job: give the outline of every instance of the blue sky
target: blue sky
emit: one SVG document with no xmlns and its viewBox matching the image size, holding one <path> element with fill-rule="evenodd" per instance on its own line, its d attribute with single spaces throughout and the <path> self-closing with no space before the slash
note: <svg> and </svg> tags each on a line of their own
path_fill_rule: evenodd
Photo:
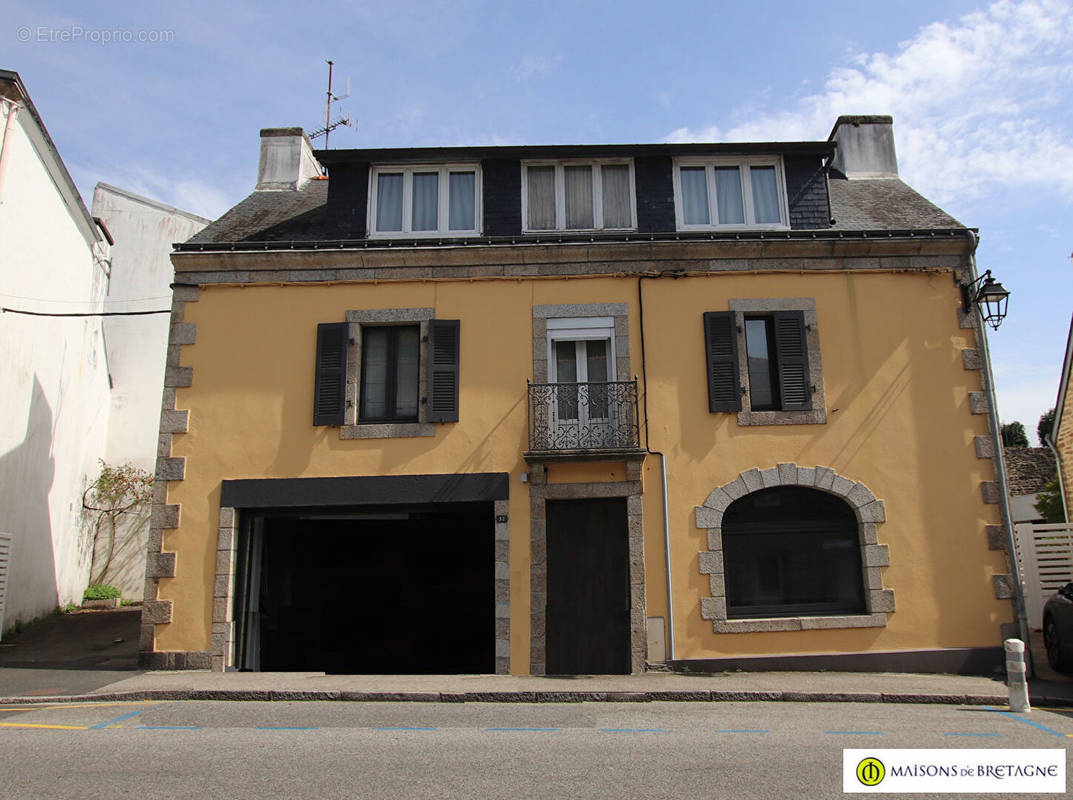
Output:
<svg viewBox="0 0 1073 800">
<path fill-rule="evenodd" d="M 1073 0 L 974 2 L 967 0 L 834 0 L 830 2 L 570 2 L 512 3 L 466 0 L 323 3 L 108 3 L 7 0 L 0 67 L 18 70 L 85 198 L 99 180 L 214 218 L 253 189 L 260 128 L 293 124 L 312 130 L 323 123 L 327 57 L 336 61 L 337 91 L 350 79 L 350 98 L 342 104 L 357 124 L 332 134 L 333 147 L 634 142 L 673 140 L 825 140 L 838 114 L 892 113 L 902 178 L 963 222 L 982 231 L 978 260 L 1011 290 L 1010 315 L 991 341 L 1002 420 L 1020 419 L 1033 437 L 1038 415 L 1054 405 L 1073 296 Z"/>
</svg>

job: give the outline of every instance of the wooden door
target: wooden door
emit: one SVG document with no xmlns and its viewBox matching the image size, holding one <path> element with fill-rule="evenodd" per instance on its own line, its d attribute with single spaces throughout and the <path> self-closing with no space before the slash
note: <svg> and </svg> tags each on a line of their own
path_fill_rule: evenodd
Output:
<svg viewBox="0 0 1073 800">
<path fill-rule="evenodd" d="M 546 674 L 628 674 L 630 670 L 630 596 L 628 539 L 625 498 L 588 500 L 548 501 L 546 508 L 547 555 Z"/>
</svg>

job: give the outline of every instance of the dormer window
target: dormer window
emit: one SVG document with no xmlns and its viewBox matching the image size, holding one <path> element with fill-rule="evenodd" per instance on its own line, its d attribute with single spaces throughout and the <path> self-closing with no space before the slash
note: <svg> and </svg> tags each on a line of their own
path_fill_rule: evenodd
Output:
<svg viewBox="0 0 1073 800">
<path fill-rule="evenodd" d="M 525 232 L 585 230 L 630 230 L 636 228 L 636 207 L 632 161 L 627 160 L 611 161 L 532 161 L 523 164 L 522 202 Z"/>
<path fill-rule="evenodd" d="M 449 237 L 478 235 L 480 231 L 480 170 L 476 164 L 403 166 L 380 166 L 372 168 L 370 196 L 370 230 L 373 237 Z"/>
<path fill-rule="evenodd" d="M 718 159 L 680 159 L 675 162 L 674 181 L 677 226 L 679 230 L 706 230 L 730 228 L 767 229 L 787 227 L 788 213 L 781 158 Z"/>
</svg>

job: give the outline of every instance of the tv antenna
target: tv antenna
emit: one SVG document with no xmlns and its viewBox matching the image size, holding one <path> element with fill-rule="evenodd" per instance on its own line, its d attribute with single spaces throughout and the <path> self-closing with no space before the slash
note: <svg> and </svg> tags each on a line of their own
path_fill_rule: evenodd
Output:
<svg viewBox="0 0 1073 800">
<path fill-rule="evenodd" d="M 325 139 L 324 149 L 328 149 L 330 132 L 341 126 L 352 127 L 352 120 L 348 112 L 342 111 L 337 120 L 331 121 L 332 104 L 347 99 L 350 95 L 350 80 L 348 76 L 346 92 L 343 96 L 335 95 L 332 90 L 333 67 L 334 63 L 331 59 L 326 61 L 329 67 L 328 84 L 324 126 L 310 133 L 309 138 L 313 140 L 323 135 Z"/>
</svg>

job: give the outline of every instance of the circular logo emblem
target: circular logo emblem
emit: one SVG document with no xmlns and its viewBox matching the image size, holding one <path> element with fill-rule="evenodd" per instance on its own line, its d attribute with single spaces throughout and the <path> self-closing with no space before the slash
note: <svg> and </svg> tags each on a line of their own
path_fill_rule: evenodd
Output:
<svg viewBox="0 0 1073 800">
<path fill-rule="evenodd" d="M 885 766 L 880 760 L 874 757 L 868 757 L 859 762 L 856 769 L 856 776 L 860 783 L 866 786 L 875 786 L 881 783 L 885 776 Z"/>
</svg>

